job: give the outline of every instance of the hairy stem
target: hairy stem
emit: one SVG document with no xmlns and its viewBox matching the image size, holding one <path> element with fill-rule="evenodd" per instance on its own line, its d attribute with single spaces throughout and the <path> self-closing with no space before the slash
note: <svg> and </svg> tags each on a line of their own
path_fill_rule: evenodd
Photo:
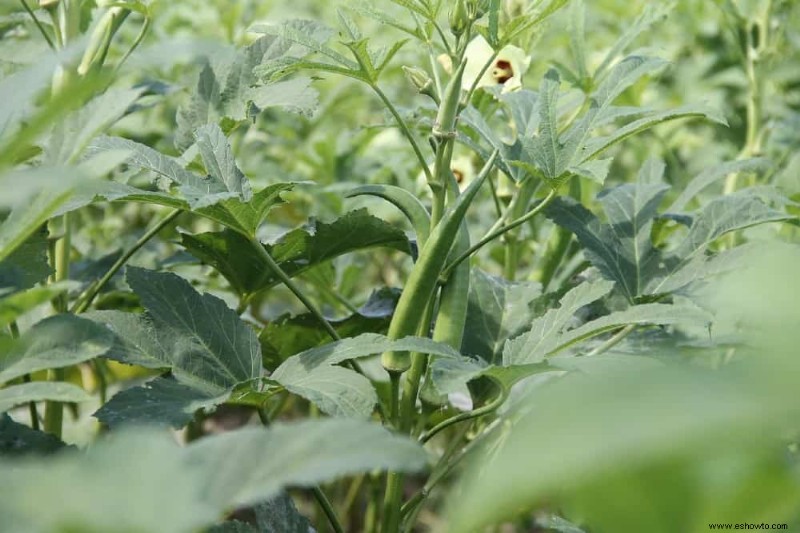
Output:
<svg viewBox="0 0 800 533">
<path fill-rule="evenodd" d="M 72 313 L 79 314 L 85 312 L 92 303 L 95 298 L 114 276 L 130 259 L 133 255 L 162 230 L 179 216 L 183 212 L 180 210 L 175 210 L 163 219 L 136 241 L 133 246 L 122 254 L 99 280 L 88 287 L 85 293 L 76 301 L 71 310 Z"/>
<path fill-rule="evenodd" d="M 538 214 L 556 197 L 556 190 L 551 190 L 545 198 L 534 208 L 529 212 L 523 216 L 489 233 L 465 252 L 458 257 L 446 267 L 442 274 L 441 279 L 446 280 L 452 272 L 455 267 L 468 258 L 487 244 L 509 231 L 528 221 Z"/>
</svg>

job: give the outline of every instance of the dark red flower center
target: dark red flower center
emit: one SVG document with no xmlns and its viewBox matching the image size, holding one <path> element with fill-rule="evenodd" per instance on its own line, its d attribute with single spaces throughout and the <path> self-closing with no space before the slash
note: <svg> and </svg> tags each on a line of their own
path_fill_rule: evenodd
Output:
<svg viewBox="0 0 800 533">
<path fill-rule="evenodd" d="M 513 68 L 510 62 L 505 60 L 497 60 L 492 71 L 492 77 L 500 84 L 504 84 L 514 76 Z"/>
</svg>

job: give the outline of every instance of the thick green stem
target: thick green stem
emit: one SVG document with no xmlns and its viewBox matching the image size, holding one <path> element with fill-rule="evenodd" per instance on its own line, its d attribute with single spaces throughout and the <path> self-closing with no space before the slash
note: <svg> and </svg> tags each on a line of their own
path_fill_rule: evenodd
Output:
<svg viewBox="0 0 800 533">
<path fill-rule="evenodd" d="M 62 237 L 56 242 L 52 259 L 54 270 L 53 282 L 61 282 L 69 279 L 69 266 L 71 246 L 71 225 L 69 213 L 62 216 Z M 45 401 L 44 430 L 60 438 L 62 433 L 63 413 L 63 404 L 57 401 Z M 57 313 L 66 313 L 68 295 L 64 294 L 57 297 L 53 302 L 53 307 Z M 65 369 L 53 369 L 48 371 L 47 376 L 48 381 L 63 381 L 65 377 Z"/>
</svg>

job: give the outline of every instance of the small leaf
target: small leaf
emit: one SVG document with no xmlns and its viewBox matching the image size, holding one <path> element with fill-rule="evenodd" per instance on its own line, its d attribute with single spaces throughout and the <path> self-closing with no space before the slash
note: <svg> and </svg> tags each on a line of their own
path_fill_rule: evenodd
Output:
<svg viewBox="0 0 800 533">
<path fill-rule="evenodd" d="M 39 231 L 35 232 L 4 260 L 0 261 L 0 289 L 10 289 L 19 290 L 28 289 L 45 280 L 52 272 L 48 257 L 48 232 L 46 227 L 42 226 Z"/>
<path fill-rule="evenodd" d="M 247 202 L 253 197 L 249 182 L 236 165 L 231 145 L 222 130 L 215 123 L 200 128 L 195 132 L 196 142 L 207 171 L 210 177 L 225 184 L 226 190 L 238 193 L 242 201 Z"/>
</svg>

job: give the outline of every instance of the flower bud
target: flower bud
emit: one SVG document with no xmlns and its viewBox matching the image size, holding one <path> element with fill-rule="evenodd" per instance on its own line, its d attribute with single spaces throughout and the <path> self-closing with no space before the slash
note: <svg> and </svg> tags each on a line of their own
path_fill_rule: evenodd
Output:
<svg viewBox="0 0 800 533">
<path fill-rule="evenodd" d="M 470 22 L 470 19 L 466 4 L 466 0 L 455 0 L 454 4 L 452 5 L 448 15 L 448 19 L 451 31 L 457 37 L 464 33 Z"/>
<path fill-rule="evenodd" d="M 402 68 L 410 82 L 418 89 L 420 93 L 423 93 L 432 86 L 433 82 L 426 72 L 416 67 L 412 67 L 402 66 Z"/>
<path fill-rule="evenodd" d="M 39 7 L 43 9 L 51 9 L 56 7 L 60 2 L 60 0 L 39 0 Z"/>
</svg>

